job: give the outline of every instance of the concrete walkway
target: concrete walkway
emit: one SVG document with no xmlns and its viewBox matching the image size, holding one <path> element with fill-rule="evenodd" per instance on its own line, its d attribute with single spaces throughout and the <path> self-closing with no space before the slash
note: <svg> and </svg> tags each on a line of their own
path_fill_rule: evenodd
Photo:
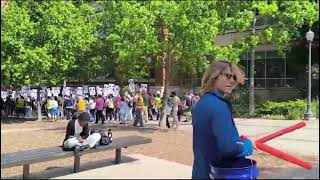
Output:
<svg viewBox="0 0 320 180">
<path fill-rule="evenodd" d="M 64 176 L 57 177 L 52 179 L 191 179 L 192 167 L 182 164 L 161 159 L 146 156 L 139 154 L 134 154 L 129 156 L 130 157 L 138 160 L 135 161 L 109 166 L 81 172 Z"/>
<path fill-rule="evenodd" d="M 319 120 L 314 120 L 312 121 L 304 121 L 306 124 L 306 126 L 286 134 L 285 134 L 267 142 L 267 144 L 274 147 L 297 155 L 315 157 L 319 157 Z M 250 137 L 263 137 L 267 135 L 271 134 L 283 129 L 301 122 L 302 121 L 286 120 L 275 120 L 253 119 L 243 119 L 235 118 L 235 122 L 240 135 L 244 135 Z M 193 132 L 192 131 L 192 125 L 189 123 L 181 122 L 179 129 Z M 148 124 L 157 124 L 153 121 L 149 121 Z"/>
<path fill-rule="evenodd" d="M 129 155 L 129 157 L 134 160 L 117 165 L 100 166 L 93 169 L 85 169 L 81 172 L 73 174 L 63 174 L 52 176 L 50 178 L 54 177 L 58 179 L 191 179 L 192 167 L 183 164 L 146 156 L 139 154 Z M 319 160 L 319 120 L 313 121 L 305 121 L 307 126 L 284 135 L 270 141 L 267 144 L 288 153 L 297 156 L 298 158 L 307 160 L 306 157 Z M 256 136 L 264 136 L 273 133 L 298 123 L 301 121 L 281 120 L 246 119 L 234 119 L 240 135 L 241 134 L 249 137 Z M 285 171 L 277 172 L 260 172 L 260 178 L 267 179 L 271 178 L 282 179 L 319 179 L 319 163 L 313 161 L 313 170 L 306 170 L 298 166 L 296 168 Z M 182 122 L 179 130 L 188 131 L 192 131 L 192 127 L 190 123 Z M 158 124 L 158 121 L 149 121 L 146 126 L 156 128 Z M 69 168 L 69 173 L 72 173 L 72 167 Z"/>
<path fill-rule="evenodd" d="M 286 134 L 285 134 L 267 142 L 267 144 L 284 152 L 286 152 L 297 157 L 298 158 L 304 160 L 313 164 L 313 169 L 307 170 L 297 165 L 296 168 L 285 171 L 279 172 L 261 172 L 261 177 L 265 178 L 296 179 L 319 179 L 319 163 L 315 161 L 319 161 L 319 120 L 314 120 L 312 121 L 304 121 L 306 124 L 306 126 Z M 250 137 L 263 137 L 273 133 L 301 122 L 302 121 L 284 120 L 275 120 L 253 119 L 240 119 L 236 118 L 235 122 L 240 135 L 244 135 Z M 180 130 L 192 131 L 192 127 L 190 123 L 181 122 Z M 313 161 L 310 161 L 311 158 Z"/>
<path fill-rule="evenodd" d="M 314 157 L 319 157 L 319 119 L 314 121 L 305 121 L 306 126 L 286 134 L 285 134 L 267 142 L 267 144 L 271 146 L 296 155 Z M 301 122 L 302 121 L 278 120 L 272 120 L 250 119 L 235 119 L 236 123 L 239 133 L 244 135 L 251 136 L 255 136 L 260 135 L 264 136 L 278 131 Z"/>
</svg>

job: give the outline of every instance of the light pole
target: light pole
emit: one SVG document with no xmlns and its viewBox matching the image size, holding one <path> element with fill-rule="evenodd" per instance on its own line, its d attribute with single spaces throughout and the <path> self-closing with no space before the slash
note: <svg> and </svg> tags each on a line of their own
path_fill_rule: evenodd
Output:
<svg viewBox="0 0 320 180">
<path fill-rule="evenodd" d="M 311 101 L 311 47 L 314 36 L 314 31 L 313 33 L 310 29 L 306 34 L 306 38 L 309 44 L 309 58 L 308 75 L 308 98 L 307 111 L 305 115 L 304 116 L 304 120 L 311 120 L 315 119 L 315 117 L 313 113 L 312 114 Z"/>
</svg>

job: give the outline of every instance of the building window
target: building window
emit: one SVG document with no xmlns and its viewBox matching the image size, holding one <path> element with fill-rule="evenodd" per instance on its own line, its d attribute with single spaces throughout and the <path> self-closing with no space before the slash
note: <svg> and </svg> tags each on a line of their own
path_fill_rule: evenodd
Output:
<svg viewBox="0 0 320 180">
<path fill-rule="evenodd" d="M 293 83 L 294 79 L 292 78 L 287 78 L 287 66 L 286 59 L 278 54 L 277 51 L 260 51 L 255 53 L 255 74 L 254 78 L 255 88 L 284 88 L 293 87 Z M 245 88 L 249 88 L 250 68 L 250 53 L 248 52 L 242 56 L 241 55 L 240 65 L 244 67 L 245 72 L 247 80 L 245 84 Z"/>
</svg>

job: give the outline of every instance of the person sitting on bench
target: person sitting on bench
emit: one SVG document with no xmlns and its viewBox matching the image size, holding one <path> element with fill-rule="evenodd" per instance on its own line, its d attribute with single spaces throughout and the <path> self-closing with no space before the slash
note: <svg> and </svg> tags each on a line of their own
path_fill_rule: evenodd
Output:
<svg viewBox="0 0 320 180">
<path fill-rule="evenodd" d="M 74 150 L 78 148 L 91 148 L 99 144 L 101 137 L 100 133 L 93 133 L 89 135 L 89 131 L 88 122 L 90 118 L 90 117 L 89 113 L 85 112 L 83 112 L 79 114 L 76 114 L 68 124 L 67 126 L 65 140 L 64 138 L 63 145 L 63 150 Z"/>
</svg>

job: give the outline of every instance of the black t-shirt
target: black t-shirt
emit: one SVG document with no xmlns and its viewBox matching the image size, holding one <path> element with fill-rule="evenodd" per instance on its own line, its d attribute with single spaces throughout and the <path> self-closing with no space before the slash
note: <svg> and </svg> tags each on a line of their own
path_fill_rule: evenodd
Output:
<svg viewBox="0 0 320 180">
<path fill-rule="evenodd" d="M 32 105 L 31 101 L 25 101 L 25 106 L 32 106 Z"/>
<path fill-rule="evenodd" d="M 144 103 L 145 106 L 149 106 L 150 104 L 150 96 L 147 94 L 146 93 L 143 97 Z"/>
<path fill-rule="evenodd" d="M 4 101 L 1 97 L 0 105 L 0 109 L 4 109 Z"/>
</svg>

